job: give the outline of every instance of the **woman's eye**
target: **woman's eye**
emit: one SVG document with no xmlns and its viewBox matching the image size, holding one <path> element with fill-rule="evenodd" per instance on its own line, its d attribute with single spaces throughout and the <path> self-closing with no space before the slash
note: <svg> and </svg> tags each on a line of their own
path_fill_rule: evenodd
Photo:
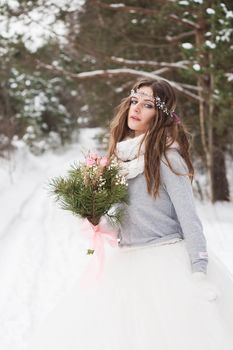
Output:
<svg viewBox="0 0 233 350">
<path fill-rule="evenodd" d="M 154 106 L 150 104 L 145 104 L 146 107 L 152 109 L 150 108 L 154 108 Z"/>
<path fill-rule="evenodd" d="M 143 104 L 144 107 L 149 108 L 149 109 L 154 108 L 154 105 L 147 103 Z M 134 105 L 138 103 L 138 101 L 134 99 L 131 99 L 130 102 L 130 104 L 134 104 Z"/>
</svg>

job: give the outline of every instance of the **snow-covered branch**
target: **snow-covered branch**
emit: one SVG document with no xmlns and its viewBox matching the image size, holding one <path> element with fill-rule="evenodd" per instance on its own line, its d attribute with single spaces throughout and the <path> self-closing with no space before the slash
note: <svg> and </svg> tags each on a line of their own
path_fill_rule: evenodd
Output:
<svg viewBox="0 0 233 350">
<path fill-rule="evenodd" d="M 160 62 L 152 60 L 132 60 L 126 59 L 119 57 L 111 56 L 111 60 L 114 62 L 122 64 L 132 65 L 151 66 L 165 67 L 174 68 L 188 69 L 189 68 L 185 65 L 190 63 L 190 61 L 186 60 L 175 62 L 177 63 L 164 62 Z"/>
<path fill-rule="evenodd" d="M 144 71 L 126 68 L 115 69 L 97 70 L 87 72 L 77 73 L 73 73 L 66 70 L 60 67 L 46 64 L 38 60 L 37 59 L 37 64 L 42 67 L 54 73 L 58 73 L 76 80 L 84 80 L 96 78 L 110 78 L 114 76 L 125 75 L 143 77 L 151 79 L 161 79 L 166 80 L 166 79 L 156 74 Z M 197 101 L 203 100 L 199 96 L 189 91 L 182 87 L 179 83 L 175 82 L 169 80 L 170 85 L 175 89 L 184 95 Z"/>
</svg>

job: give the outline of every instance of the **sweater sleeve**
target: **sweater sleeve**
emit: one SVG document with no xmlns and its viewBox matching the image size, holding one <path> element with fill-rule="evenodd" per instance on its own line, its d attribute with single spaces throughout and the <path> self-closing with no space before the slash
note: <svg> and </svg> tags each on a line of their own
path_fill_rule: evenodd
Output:
<svg viewBox="0 0 233 350">
<path fill-rule="evenodd" d="M 188 175 L 176 175 L 169 167 L 165 158 L 163 158 L 161 164 L 161 182 L 168 194 L 176 212 L 183 234 L 184 239 L 191 263 L 192 272 L 206 272 L 207 268 L 208 260 L 207 246 L 206 239 L 203 232 L 203 228 L 200 220 L 196 212 L 192 187 L 191 182 Z M 188 168 L 184 160 L 176 149 L 167 151 L 167 157 L 173 169 L 179 173 L 184 174 L 188 172 Z"/>
</svg>

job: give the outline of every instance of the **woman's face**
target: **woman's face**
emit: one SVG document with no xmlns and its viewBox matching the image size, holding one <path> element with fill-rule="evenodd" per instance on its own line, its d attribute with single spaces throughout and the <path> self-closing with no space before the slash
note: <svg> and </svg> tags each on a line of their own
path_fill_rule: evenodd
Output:
<svg viewBox="0 0 233 350">
<path fill-rule="evenodd" d="M 131 96 L 130 101 L 130 105 L 127 122 L 128 122 L 128 126 L 131 130 L 135 131 L 135 136 L 139 135 L 146 132 L 149 126 L 151 119 L 155 117 L 156 113 L 154 100 L 153 95 L 153 90 L 148 86 L 144 86 L 137 89 L 136 93 Z"/>
</svg>

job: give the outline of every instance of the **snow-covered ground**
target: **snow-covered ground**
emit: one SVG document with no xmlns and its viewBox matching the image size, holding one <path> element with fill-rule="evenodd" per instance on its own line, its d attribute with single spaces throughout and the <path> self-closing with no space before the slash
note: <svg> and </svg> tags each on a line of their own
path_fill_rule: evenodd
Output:
<svg viewBox="0 0 233 350">
<path fill-rule="evenodd" d="M 0 160 L 0 199 L 1 211 L 0 244 L 0 350 L 17 350 L 26 349 L 26 342 L 31 332 L 74 282 L 82 268 L 81 264 L 82 258 L 85 253 L 84 242 L 79 234 L 80 226 L 80 220 L 69 213 L 59 209 L 53 198 L 48 195 L 48 182 L 53 177 L 65 174 L 70 165 L 76 161 L 83 158 L 83 151 L 96 149 L 96 142 L 93 138 L 99 130 L 95 129 L 83 129 L 78 143 L 72 145 L 61 153 L 48 153 L 39 157 L 33 156 L 23 147 L 18 150 L 11 162 Z M 233 274 L 233 203 L 220 203 L 214 204 L 197 202 L 197 211 L 202 221 L 209 246 Z"/>
</svg>

